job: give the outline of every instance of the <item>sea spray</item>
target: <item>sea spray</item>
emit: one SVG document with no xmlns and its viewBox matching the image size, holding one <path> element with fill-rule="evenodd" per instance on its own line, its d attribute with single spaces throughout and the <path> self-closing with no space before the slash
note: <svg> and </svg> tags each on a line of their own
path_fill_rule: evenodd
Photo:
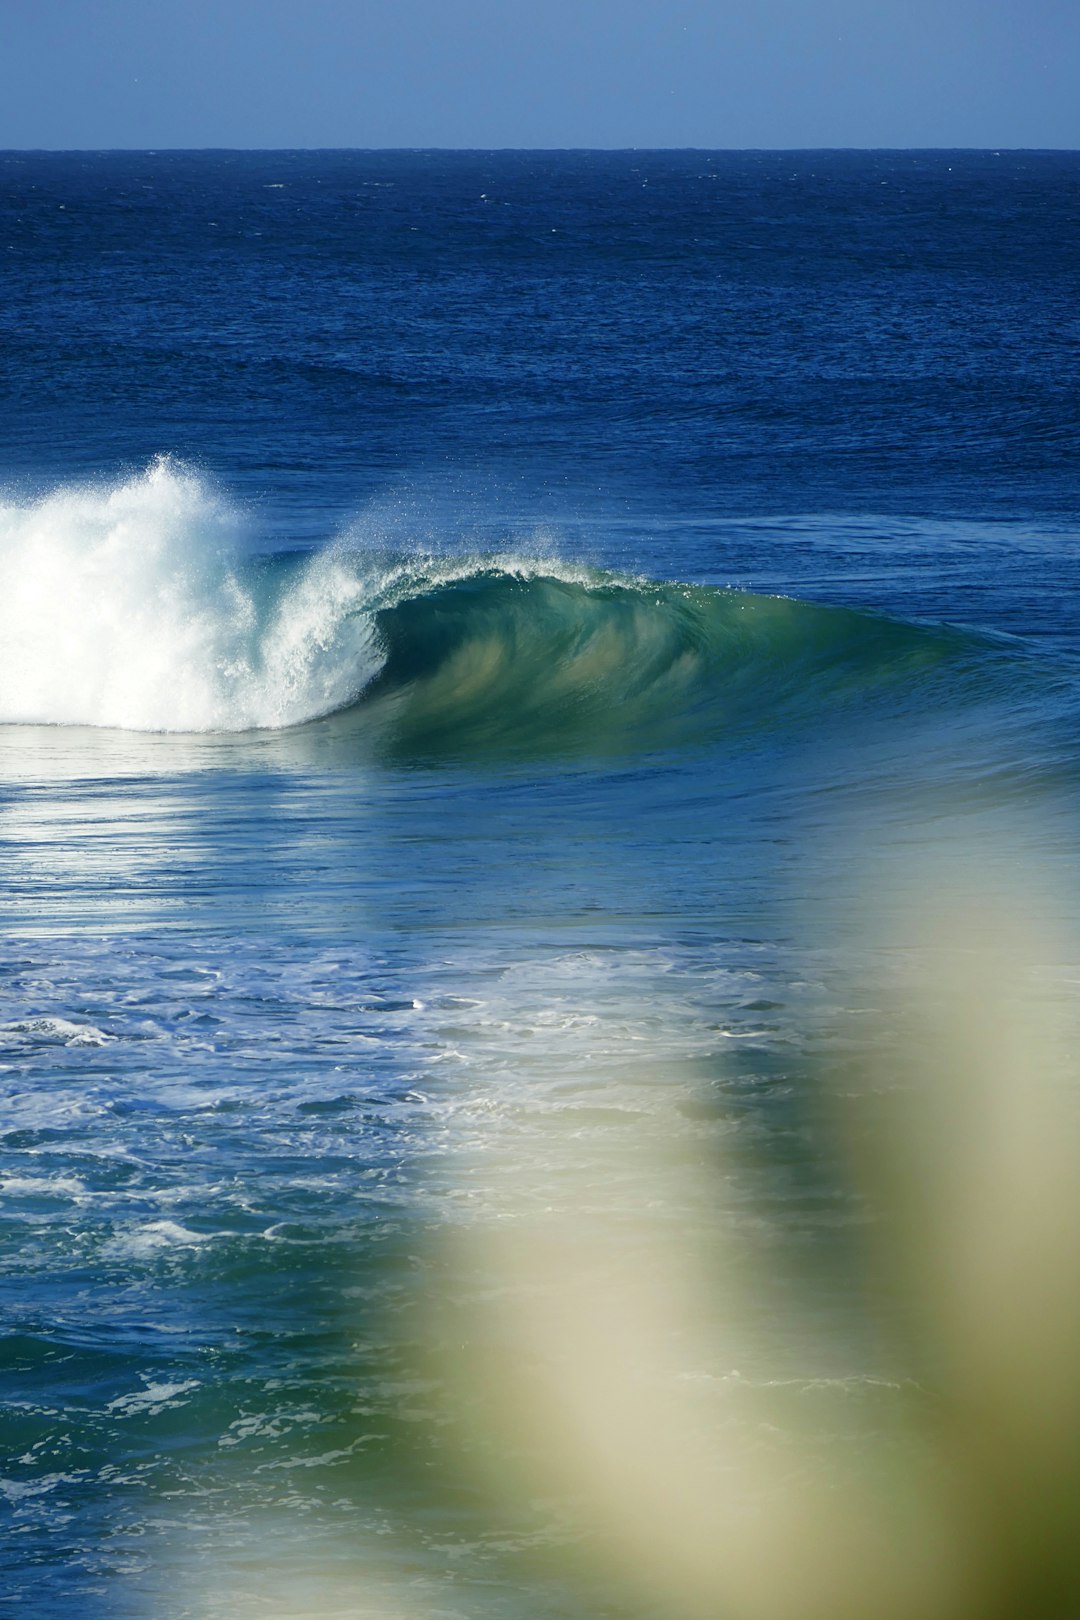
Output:
<svg viewBox="0 0 1080 1620">
<path fill-rule="evenodd" d="M 0 721 L 182 731 L 230 731 L 291 725 L 353 701 L 381 663 L 372 621 L 362 613 L 363 582 L 328 549 L 297 570 L 266 576 L 240 568 L 237 514 L 198 477 L 161 460 L 142 475 L 113 487 L 65 487 L 30 506 L 0 505 Z"/>
</svg>

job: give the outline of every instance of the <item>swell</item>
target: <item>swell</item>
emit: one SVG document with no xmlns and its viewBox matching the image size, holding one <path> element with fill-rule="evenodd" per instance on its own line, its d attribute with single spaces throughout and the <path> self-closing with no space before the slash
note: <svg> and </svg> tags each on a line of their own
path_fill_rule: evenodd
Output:
<svg viewBox="0 0 1080 1620">
<path fill-rule="evenodd" d="M 528 557 L 406 556 L 338 544 L 317 555 L 245 555 L 238 516 L 194 475 L 162 462 L 118 487 L 65 488 L 32 505 L 0 507 L 0 723 L 88 726 L 150 732 L 229 733 L 321 725 L 337 733 L 369 733 L 392 748 L 424 754 L 495 749 L 537 752 L 660 744 L 848 713 L 883 702 L 915 714 L 930 701 L 953 703 L 992 680 L 995 650 L 980 637 L 782 597 L 624 578 Z"/>
</svg>

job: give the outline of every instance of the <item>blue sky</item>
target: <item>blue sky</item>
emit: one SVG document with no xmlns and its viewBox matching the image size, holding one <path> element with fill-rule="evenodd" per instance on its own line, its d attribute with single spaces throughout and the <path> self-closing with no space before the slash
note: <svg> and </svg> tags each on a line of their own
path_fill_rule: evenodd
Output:
<svg viewBox="0 0 1080 1620">
<path fill-rule="evenodd" d="M 1075 146 L 1080 144 L 1080 0 L 704 0 L 417 0 L 0 0 L 0 148 L 360 146 L 530 147 Z"/>
</svg>

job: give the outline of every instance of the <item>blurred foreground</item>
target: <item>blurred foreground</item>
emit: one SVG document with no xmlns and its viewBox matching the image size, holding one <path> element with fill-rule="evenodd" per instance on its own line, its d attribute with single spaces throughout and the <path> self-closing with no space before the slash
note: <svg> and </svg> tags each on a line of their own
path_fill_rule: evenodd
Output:
<svg viewBox="0 0 1080 1620">
<path fill-rule="evenodd" d="M 434 1225 L 412 1262 L 414 1364 L 403 1369 L 399 1395 L 434 1437 L 450 1546 L 457 1508 L 486 1519 L 513 1554 L 523 1614 L 548 1613 L 552 1600 L 583 1616 L 727 1617 L 744 1620 L 1063 1620 L 1080 1612 L 1080 1118 L 1071 1058 L 1074 983 L 1060 970 L 1064 947 L 1021 906 L 1019 890 L 972 898 L 934 875 L 907 879 L 907 902 L 923 920 L 921 944 L 899 958 L 891 991 L 872 1012 L 872 1043 L 852 1021 L 849 1062 L 802 1105 L 846 1206 L 830 1255 L 808 1262 L 795 1233 L 777 1234 L 756 1201 L 754 1167 L 732 1124 L 711 1111 L 675 1113 L 658 1053 L 637 1062 L 638 1105 L 618 1130 L 597 1134 L 595 1114 L 496 1122 L 461 1161 L 457 1218 Z M 410 1552 L 398 1536 L 359 1545 L 347 1535 L 304 1576 L 293 1556 L 276 1568 L 274 1546 L 289 1524 L 288 1507 L 267 1512 L 264 1570 L 210 1560 L 183 1613 L 420 1620 L 476 1614 L 479 1593 L 402 1577 Z M 840 1274 L 852 1308 L 845 1333 L 893 1370 L 889 1377 L 837 1378 L 837 1347 L 813 1301 Z M 597 1032 L 581 1029 L 581 1057 Z"/>
</svg>

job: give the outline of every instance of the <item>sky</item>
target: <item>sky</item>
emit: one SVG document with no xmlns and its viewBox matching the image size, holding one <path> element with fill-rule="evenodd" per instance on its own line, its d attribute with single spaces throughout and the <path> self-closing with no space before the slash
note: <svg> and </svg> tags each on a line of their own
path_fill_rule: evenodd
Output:
<svg viewBox="0 0 1080 1620">
<path fill-rule="evenodd" d="M 534 0 L 115 0 L 0 0 L 0 148 L 591 147 L 1080 147 L 1080 0 Z"/>
</svg>

